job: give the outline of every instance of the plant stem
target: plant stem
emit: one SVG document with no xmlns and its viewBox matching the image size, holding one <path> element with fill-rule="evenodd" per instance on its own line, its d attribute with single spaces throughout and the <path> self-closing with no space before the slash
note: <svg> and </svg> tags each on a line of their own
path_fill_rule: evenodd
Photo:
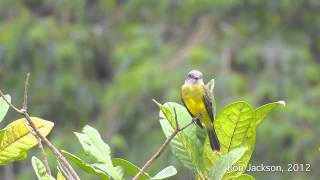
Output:
<svg viewBox="0 0 320 180">
<path fill-rule="evenodd" d="M 177 134 L 185 129 L 191 125 L 197 120 L 199 119 L 201 114 L 200 114 L 195 118 L 192 119 L 192 121 L 183 127 L 181 128 L 179 128 L 178 119 L 177 121 L 177 116 L 175 108 L 174 107 L 175 119 L 176 127 L 174 131 L 165 141 L 159 148 L 152 156 L 143 166 L 138 173 L 134 176 L 132 180 L 138 180 L 139 177 L 144 173 L 147 168 L 151 166 L 151 165 L 156 159 L 160 157 L 160 156 L 167 146 Z"/>
</svg>

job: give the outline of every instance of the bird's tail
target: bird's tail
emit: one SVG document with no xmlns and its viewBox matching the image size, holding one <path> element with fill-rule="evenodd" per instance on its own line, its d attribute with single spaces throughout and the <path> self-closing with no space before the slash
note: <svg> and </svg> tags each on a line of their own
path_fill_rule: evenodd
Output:
<svg viewBox="0 0 320 180">
<path fill-rule="evenodd" d="M 211 148 L 213 151 L 217 151 L 220 152 L 220 144 L 217 136 L 214 129 L 208 129 L 208 134 Z"/>
</svg>

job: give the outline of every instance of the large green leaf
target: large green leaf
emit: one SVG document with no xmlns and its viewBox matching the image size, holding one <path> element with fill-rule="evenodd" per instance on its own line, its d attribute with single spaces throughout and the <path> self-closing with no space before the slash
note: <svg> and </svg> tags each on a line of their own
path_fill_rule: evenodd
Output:
<svg viewBox="0 0 320 180">
<path fill-rule="evenodd" d="M 127 176 L 131 176 L 131 177 L 135 176 L 139 171 L 141 169 L 132 163 L 124 159 L 118 158 L 113 158 L 112 161 L 115 167 L 116 166 L 120 166 L 124 169 L 126 177 Z M 142 180 L 151 179 L 151 177 L 148 173 L 144 172 L 140 177 L 139 180 Z"/>
<path fill-rule="evenodd" d="M 222 112 L 218 116 L 214 124 L 217 133 L 221 146 L 221 150 L 223 154 L 229 152 L 234 149 L 243 145 L 245 138 L 250 127 L 251 123 L 254 119 L 254 114 L 252 109 L 247 103 L 243 102 L 237 102 L 229 105 L 224 108 Z"/>
<path fill-rule="evenodd" d="M 196 126 L 192 125 L 187 128 L 182 132 L 178 133 L 172 141 L 170 145 L 172 150 L 174 154 L 182 163 L 186 167 L 193 170 L 197 171 L 197 173 L 201 174 L 202 166 L 203 166 L 201 154 L 202 150 L 202 145 L 197 137 Z M 191 122 L 192 118 L 184 107 L 176 103 L 169 102 L 164 104 L 165 105 L 160 105 L 160 123 L 163 131 L 167 138 L 174 132 L 175 125 L 174 114 L 174 109 L 176 110 L 178 123 L 180 128 L 186 125 Z"/>
<path fill-rule="evenodd" d="M 264 105 L 260 107 L 255 110 L 256 122 L 256 126 L 260 125 L 269 113 L 274 109 L 280 106 L 285 106 L 285 101 L 279 101 L 277 102 L 269 103 Z"/>
<path fill-rule="evenodd" d="M 87 163 L 80 158 L 75 155 L 63 150 L 61 152 L 72 162 L 78 166 L 86 172 L 92 174 L 100 176 L 101 178 L 106 180 L 110 179 L 108 175 L 102 171 L 96 168 L 92 165 Z"/>
<path fill-rule="evenodd" d="M 29 128 L 27 128 L 26 124 L 26 120 L 23 118 L 15 121 L 10 124 L 0 131 L 0 165 L 5 165 L 9 163 L 27 157 L 26 151 L 30 149 L 37 144 L 37 139 L 29 132 Z M 54 122 L 44 120 L 36 117 L 31 117 L 32 121 L 35 125 L 38 130 L 42 135 L 47 136 L 54 126 Z"/>
<path fill-rule="evenodd" d="M 79 140 L 86 154 L 93 157 L 98 161 L 96 162 L 112 164 L 111 157 L 111 150 L 109 146 L 103 141 L 98 131 L 92 127 L 88 125 L 84 127 L 82 131 L 84 133 L 79 133 L 75 132 L 75 134 Z"/>
<path fill-rule="evenodd" d="M 2 121 L 7 112 L 9 108 L 9 106 L 1 96 L 0 99 L 0 122 Z M 9 95 L 5 95 L 5 97 L 10 103 L 11 101 L 11 96 Z"/>
<path fill-rule="evenodd" d="M 55 178 L 53 178 L 53 177 L 46 174 L 46 170 L 44 165 L 41 160 L 40 160 L 34 156 L 32 158 L 32 165 L 38 179 L 39 180 L 55 180 Z"/>
<path fill-rule="evenodd" d="M 210 170 L 209 175 L 210 180 L 221 180 L 226 171 L 230 168 L 243 156 L 247 149 L 247 147 L 243 147 L 241 148 L 233 149 L 233 150 L 219 158 L 219 159 L 213 168 Z"/>
<path fill-rule="evenodd" d="M 171 166 L 170 166 L 166 167 L 166 168 L 162 170 L 150 179 L 155 180 L 165 179 L 173 176 L 176 174 L 177 174 L 177 169 L 176 171 L 175 167 Z"/>
<path fill-rule="evenodd" d="M 223 110 L 218 116 L 214 124 L 221 146 L 221 151 L 222 155 L 227 153 L 234 149 L 241 147 L 248 147 L 248 149 L 236 165 L 242 167 L 243 171 L 239 171 L 226 173 L 224 178 L 228 179 L 230 177 L 237 176 L 241 174 L 245 170 L 248 163 L 252 154 L 254 148 L 255 138 L 255 118 L 254 113 L 251 107 L 247 103 L 243 102 L 236 102 L 226 106 Z M 219 154 L 211 152 L 210 147 L 208 140 L 206 140 L 204 147 L 204 163 L 207 170 L 211 168 L 215 164 L 219 158 Z"/>
<path fill-rule="evenodd" d="M 87 125 L 83 128 L 82 133 L 79 133 L 75 132 L 75 133 L 79 140 L 86 154 L 96 159 L 97 163 L 91 165 L 106 173 L 115 179 L 123 179 L 124 174 L 120 167 L 114 167 L 112 163 L 111 156 L 111 150 L 109 146 L 103 141 L 98 131 L 92 127 L 91 127 Z"/>
</svg>

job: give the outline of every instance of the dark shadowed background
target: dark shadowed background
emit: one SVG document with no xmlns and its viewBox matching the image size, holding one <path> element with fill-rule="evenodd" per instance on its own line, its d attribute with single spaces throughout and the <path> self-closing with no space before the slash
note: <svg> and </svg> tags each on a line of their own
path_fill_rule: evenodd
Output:
<svg viewBox="0 0 320 180">
<path fill-rule="evenodd" d="M 158 121 L 158 108 L 152 101 L 152 97 L 162 103 L 169 101 L 180 102 L 180 88 L 188 71 L 192 69 L 199 69 L 204 73 L 205 81 L 215 78 L 216 82 L 215 94 L 218 114 L 225 105 L 238 100 L 245 100 L 257 107 L 265 103 L 281 100 L 287 101 L 287 106 L 273 112 L 258 129 L 257 141 L 251 164 L 280 165 L 286 168 L 288 163 L 311 163 L 311 172 L 282 173 L 248 172 L 259 180 L 276 179 L 317 179 L 320 174 L 320 158 L 319 145 L 320 127 L 319 122 L 320 110 L 320 1 L 316 0 L 242 0 L 165 0 L 159 1 L 137 0 L 75 0 L 71 1 L 57 0 L 53 1 L 45 0 L 0 0 L 0 88 L 11 95 L 15 104 L 21 104 L 25 74 L 31 72 L 29 110 L 31 115 L 38 116 L 55 122 L 55 127 L 49 137 L 59 148 L 65 149 L 83 157 L 83 152 L 73 132 L 80 131 L 86 123 L 100 130 L 104 140 L 111 146 L 114 157 L 123 157 L 141 166 L 146 161 L 165 139 Z M 34 148 L 29 154 L 28 159 L 0 168 L 0 179 L 9 180 L 13 179 L 24 180 L 35 179 L 30 160 L 31 155 L 39 155 L 38 149 Z M 193 173 L 182 167 L 168 149 L 148 171 L 152 173 L 170 164 L 176 165 L 179 174 L 174 179 L 193 179 Z M 1 124 L 1 128 L 19 117 L 11 110 Z M 83 179 L 98 179 L 88 174 L 81 173 Z M 56 166 L 53 156 L 49 156 L 52 169 Z"/>
</svg>

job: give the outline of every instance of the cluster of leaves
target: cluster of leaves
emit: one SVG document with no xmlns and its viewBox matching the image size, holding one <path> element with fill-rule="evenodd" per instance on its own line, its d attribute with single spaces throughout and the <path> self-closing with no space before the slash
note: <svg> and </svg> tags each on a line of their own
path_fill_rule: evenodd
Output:
<svg viewBox="0 0 320 180">
<path fill-rule="evenodd" d="M 127 160 L 119 158 L 111 158 L 111 151 L 109 146 L 102 140 L 100 135 L 97 130 L 89 126 L 84 126 L 82 133 L 75 133 L 81 144 L 86 155 L 94 158 L 97 163 L 91 164 L 87 163 L 78 157 L 66 151 L 62 151 L 64 155 L 86 172 L 100 176 L 103 179 L 108 179 L 112 178 L 118 180 L 124 179 L 127 176 L 134 176 L 139 172 L 139 168 Z M 27 157 L 27 151 L 38 144 L 37 140 L 31 132 L 31 127 L 29 127 L 26 120 L 23 118 L 14 121 L 1 130 L 0 131 L 0 165 L 2 166 L 15 161 L 23 159 Z M 39 180 L 64 180 L 66 179 L 64 175 L 69 175 L 65 168 L 58 162 L 58 170 L 57 177 L 55 178 L 47 174 L 45 167 L 42 161 L 33 156 L 32 159 L 32 165 Z M 147 173 L 143 172 L 141 179 L 150 179 L 154 180 L 163 179 L 173 176 L 177 173 L 176 169 L 172 166 L 168 166 L 154 176 L 151 176 Z M 50 132 L 54 125 L 51 121 L 47 121 L 36 117 L 30 117 L 35 126 L 42 135 L 47 136 Z M 8 110 L 10 106 L 0 97 L 0 122 L 1 122 Z M 10 102 L 12 97 L 6 94 L 5 98 Z"/>
<path fill-rule="evenodd" d="M 125 177 L 132 177 L 138 173 L 140 169 L 135 165 L 127 160 L 120 158 L 111 158 L 111 150 L 109 146 L 102 140 L 100 135 L 98 131 L 92 127 L 88 126 L 83 127 L 82 133 L 75 133 L 84 150 L 86 155 L 94 159 L 95 163 L 91 164 L 86 162 L 80 158 L 66 151 L 62 151 L 67 158 L 86 172 L 92 174 L 99 176 L 103 179 L 106 180 L 111 178 L 117 180 L 125 179 Z M 174 175 L 177 173 L 176 169 L 172 166 L 168 166 L 155 175 L 153 176 L 149 175 L 148 173 L 144 172 L 140 178 L 142 180 L 146 179 L 153 180 L 165 179 Z"/>
<path fill-rule="evenodd" d="M 275 103 L 270 103 L 255 109 L 245 102 L 236 102 L 226 106 L 216 118 L 214 124 L 218 138 L 221 144 L 221 154 L 212 151 L 207 137 L 205 139 L 205 132 L 201 129 L 194 126 L 188 128 L 181 132 L 172 140 L 171 147 L 173 153 L 182 163 L 185 167 L 194 171 L 198 179 L 211 179 L 215 180 L 226 179 L 254 179 L 253 177 L 245 174 L 243 174 L 248 164 L 254 149 L 256 137 L 256 129 L 263 121 L 270 111 L 279 106 L 284 104 L 283 100 Z M 192 119 L 184 106 L 176 103 L 168 102 L 163 105 L 159 104 L 160 110 L 160 123 L 164 133 L 167 137 L 170 136 L 176 127 L 175 120 L 177 118 L 178 124 L 183 126 L 189 123 Z M 233 165 L 238 171 L 232 171 L 228 169 Z M 174 112 L 176 111 L 177 116 L 176 118 Z"/>
</svg>

